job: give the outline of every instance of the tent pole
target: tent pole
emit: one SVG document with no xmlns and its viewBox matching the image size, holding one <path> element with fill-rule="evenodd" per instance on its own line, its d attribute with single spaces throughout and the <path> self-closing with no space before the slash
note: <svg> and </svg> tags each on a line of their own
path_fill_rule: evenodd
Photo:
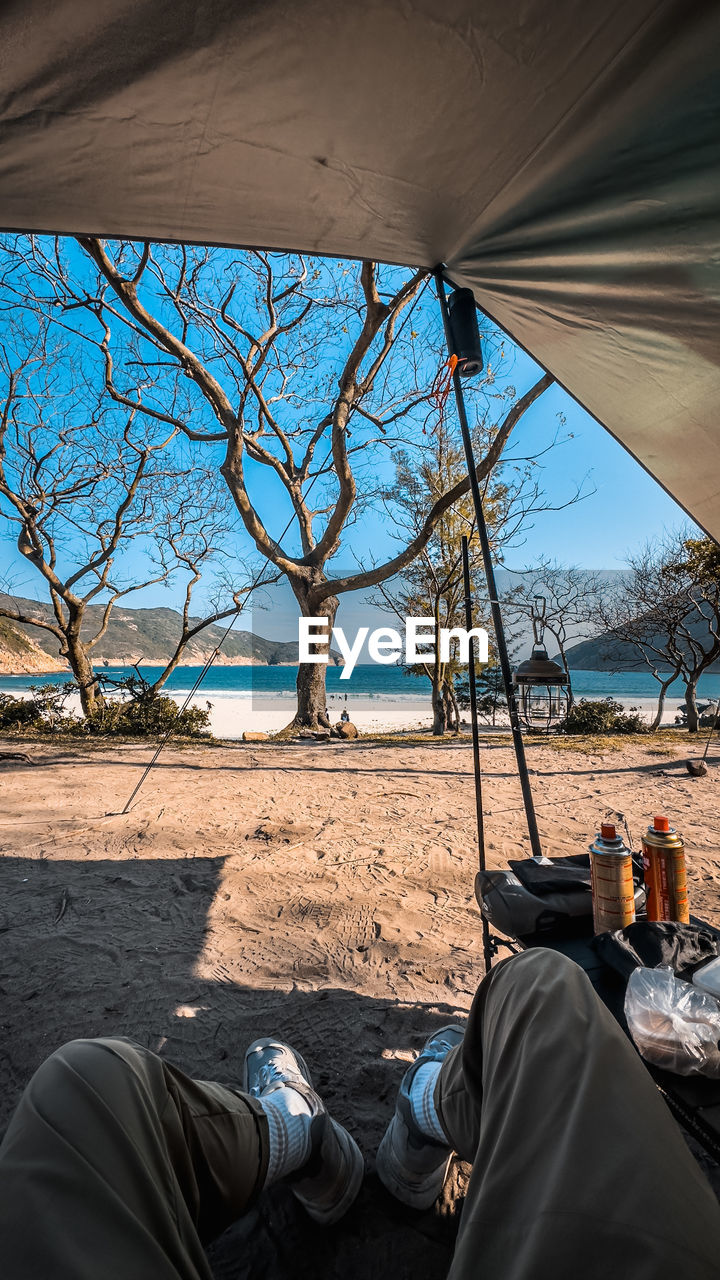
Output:
<svg viewBox="0 0 720 1280">
<path fill-rule="evenodd" d="M 478 864 L 480 873 L 486 870 L 483 806 L 482 801 L 482 777 L 479 747 L 475 661 L 475 637 L 470 640 L 469 664 L 468 668 L 474 776 L 478 841 Z M 468 538 L 463 534 L 461 540 L 464 593 L 465 625 L 469 634 L 473 628 L 468 546 Z M 489 923 L 484 914 L 481 914 L 483 949 L 486 974 L 491 969 L 493 952 L 491 943 Z"/>
<path fill-rule="evenodd" d="M 533 858 L 542 858 L 542 852 L 525 753 L 502 617 L 497 591 L 483 506 L 477 475 L 477 469 L 468 422 L 461 380 L 456 365 L 452 375 L 455 396 L 482 554 L 496 640 L 503 678 L 514 747 Z M 445 287 L 441 269 L 437 268 L 434 272 L 449 355 L 454 354 Z"/>
</svg>

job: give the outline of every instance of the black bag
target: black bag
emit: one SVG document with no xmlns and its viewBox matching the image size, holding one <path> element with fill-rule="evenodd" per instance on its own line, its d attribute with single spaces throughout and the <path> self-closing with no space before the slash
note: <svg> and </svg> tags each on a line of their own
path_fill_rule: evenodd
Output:
<svg viewBox="0 0 720 1280">
<path fill-rule="evenodd" d="M 599 934 L 593 940 L 593 946 L 603 961 L 627 979 L 636 967 L 654 968 L 662 965 L 669 965 L 678 977 L 689 981 L 697 969 L 718 955 L 718 939 L 711 929 L 698 925 L 666 921 L 637 921 L 623 929 Z"/>
<path fill-rule="evenodd" d="M 546 862 L 540 862 L 533 859 L 509 860 L 509 866 L 524 886 L 533 893 L 543 896 L 556 893 L 577 893 L 591 895 L 591 878 L 589 853 L 551 859 Z"/>
<path fill-rule="evenodd" d="M 587 931 L 587 917 L 592 913 L 592 899 L 590 893 L 575 891 L 533 893 L 513 871 L 493 871 L 477 872 L 475 883 L 476 897 L 482 913 L 492 926 L 509 936 L 521 938 L 540 933 L 550 933 L 560 936 Z"/>
<path fill-rule="evenodd" d="M 509 936 L 524 939 L 540 934 L 551 935 L 556 938 L 571 937 L 589 933 L 588 922 L 592 914 L 592 901 L 589 854 L 580 854 L 541 862 L 531 859 L 510 861 L 511 871 L 478 871 L 475 882 L 475 894 L 482 913 L 492 926 Z M 644 909 L 645 888 L 637 887 L 635 892 L 636 910 Z"/>
</svg>

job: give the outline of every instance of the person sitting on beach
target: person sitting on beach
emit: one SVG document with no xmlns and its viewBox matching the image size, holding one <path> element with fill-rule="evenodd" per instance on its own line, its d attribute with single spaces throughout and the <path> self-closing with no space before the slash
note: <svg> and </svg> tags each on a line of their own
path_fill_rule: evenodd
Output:
<svg viewBox="0 0 720 1280">
<path fill-rule="evenodd" d="M 343 723 L 349 723 L 350 719 L 349 714 L 347 708 L 343 708 L 341 713 L 340 720 Z"/>
<path fill-rule="evenodd" d="M 500 963 L 480 983 L 465 1027 L 455 1024 L 436 1029 L 403 1077 L 392 1118 L 377 1152 L 377 1171 L 387 1190 L 408 1206 L 427 1210 L 441 1192 L 453 1151 L 473 1165 L 449 1276 L 454 1280 L 598 1280 L 614 1276 L 645 1280 L 711 1280 L 720 1266 L 720 1208 L 638 1055 L 596 995 L 583 971 L 566 957 L 546 950 L 529 950 Z M 28 1084 L 0 1148 L 0 1222 L 5 1280 L 87 1280 L 98 1275 L 159 1280 L 212 1280 L 204 1246 L 250 1208 L 263 1188 L 284 1179 L 310 1217 L 322 1225 L 336 1223 L 355 1201 L 364 1173 L 363 1157 L 349 1132 L 329 1115 L 300 1054 L 276 1038 L 257 1039 L 247 1050 L 239 1088 L 193 1080 L 147 1049 L 126 1039 L 77 1040 L 53 1053 Z"/>
</svg>

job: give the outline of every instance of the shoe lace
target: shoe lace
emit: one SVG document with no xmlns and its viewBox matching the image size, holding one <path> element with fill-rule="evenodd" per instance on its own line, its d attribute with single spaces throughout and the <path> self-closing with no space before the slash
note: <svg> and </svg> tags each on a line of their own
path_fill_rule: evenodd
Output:
<svg viewBox="0 0 720 1280">
<path fill-rule="evenodd" d="M 282 1072 L 278 1067 L 275 1062 L 272 1061 L 261 1066 L 258 1070 L 256 1080 L 249 1092 L 253 1096 L 259 1096 L 270 1087 L 285 1082 L 285 1078 Z"/>
<path fill-rule="evenodd" d="M 432 1045 L 434 1052 L 441 1052 L 445 1054 L 449 1053 L 451 1049 L 455 1046 L 456 1041 L 453 1039 L 440 1034 L 433 1038 Z"/>
</svg>

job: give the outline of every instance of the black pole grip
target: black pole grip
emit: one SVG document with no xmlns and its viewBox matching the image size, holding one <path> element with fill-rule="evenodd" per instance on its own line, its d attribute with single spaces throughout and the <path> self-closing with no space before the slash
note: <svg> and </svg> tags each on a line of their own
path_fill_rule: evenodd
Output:
<svg viewBox="0 0 720 1280">
<path fill-rule="evenodd" d="M 458 358 L 458 372 L 462 378 L 477 376 L 483 369 L 483 358 L 475 300 L 471 289 L 454 289 L 447 301 L 452 351 Z"/>
</svg>

